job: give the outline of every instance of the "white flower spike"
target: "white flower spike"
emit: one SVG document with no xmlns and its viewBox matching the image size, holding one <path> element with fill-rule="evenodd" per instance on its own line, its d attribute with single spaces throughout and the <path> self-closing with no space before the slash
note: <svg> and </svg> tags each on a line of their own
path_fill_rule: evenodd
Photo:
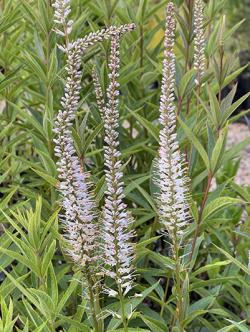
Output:
<svg viewBox="0 0 250 332">
<path fill-rule="evenodd" d="M 118 132 L 119 122 L 118 98 L 119 94 L 119 82 L 118 84 L 120 62 L 119 51 L 120 33 L 115 33 L 111 39 L 111 52 L 109 66 L 110 73 L 109 74 L 110 83 L 107 90 L 107 103 L 104 108 L 101 102 L 101 113 L 103 118 L 105 133 L 105 145 L 104 149 L 105 169 L 107 188 L 103 213 L 103 230 L 104 254 L 105 274 L 116 280 L 119 288 L 123 291 L 124 295 L 131 289 L 133 281 L 133 270 L 132 263 L 134 256 L 134 249 L 131 242 L 134 234 L 130 229 L 133 220 L 127 210 L 127 206 L 124 202 L 124 190 L 122 178 L 123 178 L 122 164 L 120 159 L 121 155 L 119 148 L 119 136 Z M 96 94 L 99 101 L 101 96 L 100 85 L 96 82 L 97 78 L 94 74 Z"/>
<path fill-rule="evenodd" d="M 205 53 L 205 40 L 203 24 L 204 24 L 203 4 L 202 0 L 195 0 L 194 7 L 194 35 L 195 33 L 194 42 L 194 67 L 196 71 L 196 77 L 195 82 L 197 86 L 200 86 L 205 72 L 205 60 L 206 62 Z"/>
<path fill-rule="evenodd" d="M 163 71 L 160 106 L 160 123 L 162 127 L 160 133 L 159 164 L 158 162 L 159 174 L 159 185 L 160 189 L 159 202 L 159 208 L 160 222 L 167 230 L 174 245 L 179 245 L 183 236 L 183 232 L 190 218 L 189 213 L 189 209 L 187 201 L 188 187 L 188 180 L 185 174 L 185 170 L 182 164 L 182 159 L 176 132 L 176 119 L 174 99 L 175 69 L 174 41 L 176 24 L 174 14 L 174 7 L 173 2 L 169 2 L 167 9 L 167 13 L 165 37 L 165 47 L 163 65 Z"/>
<path fill-rule="evenodd" d="M 82 168 L 79 160 L 76 154 L 73 141 L 71 134 L 71 129 L 78 103 L 80 92 L 81 72 L 80 68 L 81 64 L 81 52 L 78 50 L 68 52 L 67 66 L 66 68 L 68 75 L 65 87 L 65 94 L 61 101 L 62 108 L 58 113 L 54 131 L 57 135 L 55 149 L 55 153 L 59 158 L 57 163 L 60 181 L 60 191 L 63 197 L 63 205 L 65 212 L 65 221 L 66 237 L 70 246 L 69 252 L 74 262 L 83 267 L 87 263 L 93 262 L 95 258 L 95 254 L 97 247 L 98 230 L 94 221 L 95 217 L 95 208 L 94 199 L 90 189 L 89 176 Z"/>
<path fill-rule="evenodd" d="M 68 20 L 68 17 L 71 11 L 70 4 L 70 0 L 57 0 L 51 5 L 55 8 L 54 17 L 54 22 L 58 25 L 63 27 L 63 31 L 58 28 L 55 29 L 55 32 L 60 35 L 63 36 L 69 35 L 70 34 L 72 30 L 72 26 L 73 22 L 72 20 Z"/>
</svg>

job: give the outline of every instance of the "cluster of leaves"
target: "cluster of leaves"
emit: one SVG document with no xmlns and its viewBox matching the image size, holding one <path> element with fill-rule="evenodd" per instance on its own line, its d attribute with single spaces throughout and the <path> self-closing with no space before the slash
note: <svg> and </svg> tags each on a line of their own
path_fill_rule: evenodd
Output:
<svg viewBox="0 0 250 332">
<path fill-rule="evenodd" d="M 0 331 L 48 332 L 57 331 L 92 331 L 81 276 L 65 253 L 62 226 L 58 224 L 59 203 L 57 175 L 53 150 L 53 124 L 63 91 L 65 76 L 65 57 L 57 48 L 56 36 L 53 30 L 53 8 L 50 0 L 6 0 L 1 2 L 0 31 L 0 105 L 1 109 L 0 118 L 0 196 L 0 269 Z M 177 1 L 178 32 L 176 44 L 177 63 L 176 94 L 178 109 L 178 137 L 188 162 L 191 181 L 191 206 L 193 221 L 188 230 L 186 241 L 189 245 L 183 250 L 186 261 L 182 276 L 185 307 L 185 330 L 190 331 L 242 331 L 249 332 L 250 316 L 250 282 L 249 255 L 250 221 L 249 214 L 250 190 L 235 183 L 234 179 L 239 165 L 238 154 L 249 143 L 250 138 L 228 149 L 226 145 L 228 125 L 238 118 L 232 114 L 247 96 L 233 103 L 235 88 L 222 100 L 221 90 L 235 79 L 245 68 L 237 68 L 237 59 L 223 49 L 239 25 L 226 30 L 222 15 L 225 1 L 209 0 L 205 10 L 205 27 L 207 32 L 206 54 L 208 66 L 201 91 L 197 93 L 193 64 L 193 42 L 192 1 Z M 168 241 L 161 236 L 155 196 L 158 189 L 153 182 L 154 161 L 157 156 L 159 127 L 158 120 L 164 21 L 162 13 L 168 1 L 138 0 L 72 0 L 73 38 L 80 37 L 105 25 L 135 22 L 138 29 L 125 37 L 121 46 L 122 66 L 121 70 L 120 141 L 124 164 L 126 200 L 135 218 L 137 284 L 132 292 L 140 294 L 127 302 L 125 307 L 131 331 L 172 331 L 175 323 L 175 291 L 172 274 L 175 264 L 169 256 Z M 73 133 L 77 153 L 91 172 L 98 204 L 102 206 L 105 187 L 103 167 L 103 125 L 96 105 L 91 78 L 92 63 L 98 68 L 102 86 L 106 86 L 109 43 L 107 41 L 88 51 L 82 58 L 84 68 L 80 105 Z M 119 331 L 121 322 L 119 318 L 119 303 L 104 297 L 102 303 L 106 331 Z"/>
</svg>

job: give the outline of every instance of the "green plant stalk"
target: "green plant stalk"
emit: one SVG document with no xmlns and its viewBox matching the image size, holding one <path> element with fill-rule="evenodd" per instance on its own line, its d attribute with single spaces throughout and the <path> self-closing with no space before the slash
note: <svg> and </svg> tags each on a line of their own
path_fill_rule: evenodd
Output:
<svg viewBox="0 0 250 332">
<path fill-rule="evenodd" d="M 125 300 L 122 289 L 120 283 L 118 286 L 118 294 L 120 302 L 121 310 L 121 317 L 123 325 L 124 331 L 124 332 L 128 332 L 128 324 L 126 314 L 125 307 L 125 303 L 124 299 Z"/>
<path fill-rule="evenodd" d="M 100 312 L 99 300 L 99 296 L 97 300 L 97 297 L 94 291 L 94 285 L 92 277 L 89 270 L 88 266 L 87 264 L 84 270 L 88 284 L 88 290 L 90 307 L 93 324 L 93 325 L 95 332 L 102 332 L 102 325 L 100 321 L 98 319 L 98 315 L 97 308 Z"/>
<path fill-rule="evenodd" d="M 176 298 L 177 302 L 176 307 L 176 315 L 178 324 L 179 332 L 184 332 L 183 317 L 183 301 L 182 290 L 180 273 L 181 271 L 181 261 L 179 255 L 179 247 L 177 241 L 175 241 L 174 246 L 175 264 L 175 278 L 176 286 L 175 284 L 176 290 Z"/>
<path fill-rule="evenodd" d="M 125 300 L 123 292 L 121 285 L 119 281 L 121 276 L 119 271 L 119 267 L 120 267 L 118 263 L 116 263 L 116 269 L 115 267 L 116 273 L 116 281 L 115 279 L 118 289 L 118 297 L 120 302 L 121 310 L 121 319 L 123 324 L 124 332 L 128 332 L 128 326 L 126 314 L 125 307 Z M 115 247 L 115 256 L 116 262 L 119 262 L 118 257 L 118 244 L 116 240 Z M 117 232 L 117 230 L 114 231 Z"/>
<path fill-rule="evenodd" d="M 170 278 L 167 277 L 167 280 L 165 288 L 163 300 L 161 306 L 160 316 L 162 317 L 163 316 L 165 304 L 167 300 L 167 294 L 169 286 L 169 282 Z"/>
<path fill-rule="evenodd" d="M 221 103 L 222 97 L 222 93 L 223 81 L 223 77 L 222 73 L 223 71 L 223 67 L 224 51 L 222 46 L 220 49 L 219 55 L 220 53 L 220 71 L 219 86 L 219 90 L 218 99 L 219 103 Z"/>
<path fill-rule="evenodd" d="M 204 192 L 203 195 L 201 206 L 199 213 L 197 224 L 194 237 L 193 240 L 190 255 L 190 262 L 191 262 L 193 257 L 194 251 L 196 244 L 200 231 L 202 219 L 203 211 L 205 207 L 207 200 L 210 188 L 212 183 L 213 178 L 214 174 L 210 172 L 208 175 L 208 178 L 206 187 Z"/>
</svg>

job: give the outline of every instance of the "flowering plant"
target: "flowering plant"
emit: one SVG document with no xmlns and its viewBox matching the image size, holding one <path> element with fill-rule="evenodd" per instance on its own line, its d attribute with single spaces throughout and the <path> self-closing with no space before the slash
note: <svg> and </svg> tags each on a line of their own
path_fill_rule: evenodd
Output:
<svg viewBox="0 0 250 332">
<path fill-rule="evenodd" d="M 161 1 L 128 1 L 24 0 L 7 0 L 0 4 L 1 18 L 0 94 L 1 142 L 0 182 L 1 186 L 0 273 L 0 330 L 4 332 L 17 331 L 124 332 L 157 331 L 249 331 L 249 188 L 238 183 L 239 154 L 250 142 L 249 137 L 232 147 L 227 143 L 236 119 L 247 114 L 247 109 L 239 115 L 234 112 L 249 97 L 249 93 L 236 100 L 237 85 L 225 91 L 245 68 L 239 68 L 226 44 L 238 26 L 229 27 L 223 0 Z"/>
</svg>

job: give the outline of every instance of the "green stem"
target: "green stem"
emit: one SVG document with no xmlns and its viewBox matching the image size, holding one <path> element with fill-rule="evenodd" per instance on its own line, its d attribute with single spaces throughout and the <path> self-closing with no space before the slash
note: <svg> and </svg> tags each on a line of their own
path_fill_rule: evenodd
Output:
<svg viewBox="0 0 250 332">
<path fill-rule="evenodd" d="M 219 104 L 221 104 L 222 96 L 223 79 L 223 67 L 224 51 L 222 47 L 221 48 L 219 54 L 220 52 L 220 69 L 219 86 L 219 93 L 218 98 Z"/>
<path fill-rule="evenodd" d="M 170 280 L 167 276 L 167 280 L 164 293 L 164 297 L 161 305 L 161 309 L 160 316 L 162 317 L 164 312 L 165 304 L 167 300 L 167 294 L 169 286 L 169 280 Z"/>
<path fill-rule="evenodd" d="M 94 284 L 89 270 L 87 266 L 86 265 L 85 271 L 83 272 L 85 272 L 88 284 L 88 288 L 90 307 L 93 324 L 94 330 L 96 332 L 102 332 L 101 328 L 100 330 L 100 325 L 98 321 L 96 310 L 96 298 L 94 290 Z"/>
<path fill-rule="evenodd" d="M 184 332 L 183 320 L 183 302 L 182 287 L 180 274 L 181 270 L 181 264 L 179 256 L 179 248 L 178 243 L 176 240 L 174 244 L 175 265 L 175 271 L 176 291 L 176 302 L 177 300 L 176 307 L 176 314 L 179 331 L 180 332 Z"/>
<path fill-rule="evenodd" d="M 193 239 L 191 251 L 190 256 L 190 262 L 191 262 L 193 257 L 194 251 L 196 244 L 200 231 L 202 219 L 203 211 L 205 207 L 207 200 L 210 188 L 212 183 L 213 175 L 212 173 L 209 173 L 208 176 L 207 184 L 204 192 L 203 195 L 201 206 L 199 213 L 196 230 L 195 229 L 195 234 Z"/>
<path fill-rule="evenodd" d="M 121 285 L 119 283 L 118 285 L 118 289 L 119 297 L 121 308 L 121 315 L 124 331 L 124 332 L 128 332 L 128 324 L 126 314 L 125 308 L 124 297 Z"/>
</svg>

